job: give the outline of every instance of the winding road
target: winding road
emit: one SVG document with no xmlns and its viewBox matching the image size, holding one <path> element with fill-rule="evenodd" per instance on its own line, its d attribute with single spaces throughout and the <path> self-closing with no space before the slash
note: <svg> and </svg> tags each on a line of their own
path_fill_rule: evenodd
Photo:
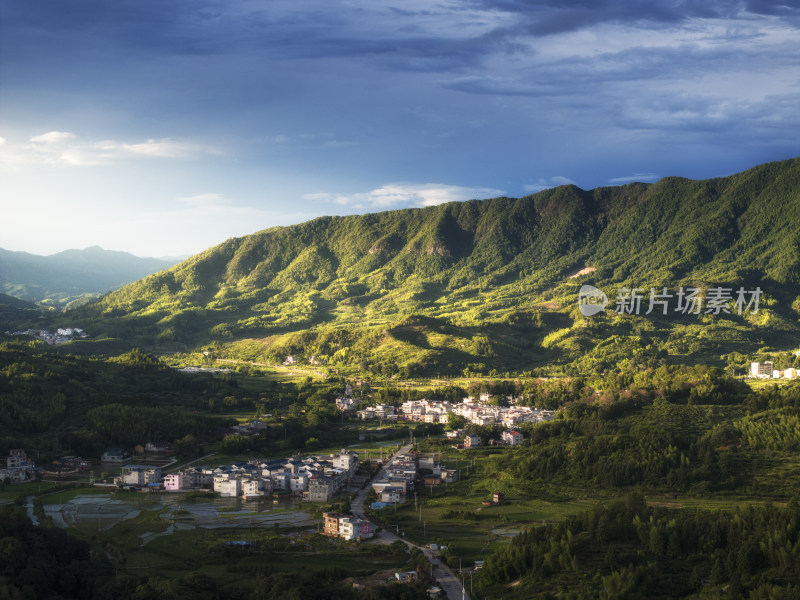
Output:
<svg viewBox="0 0 800 600">
<path fill-rule="evenodd" d="M 376 542 L 388 544 L 400 540 L 408 546 L 417 548 L 422 551 L 434 566 L 433 574 L 442 589 L 450 600 L 469 600 L 470 598 L 460 580 L 440 558 L 437 553 L 427 548 L 419 546 L 384 529 L 379 532 L 376 537 Z M 364 512 L 364 503 L 367 489 L 369 489 L 369 483 L 351 500 L 351 511 L 356 518 L 368 519 Z M 405 455 L 411 450 L 412 445 L 408 444 L 400 448 L 386 463 L 388 465 L 392 459 Z M 378 479 L 386 475 L 386 469 L 384 465 L 372 479 Z"/>
</svg>

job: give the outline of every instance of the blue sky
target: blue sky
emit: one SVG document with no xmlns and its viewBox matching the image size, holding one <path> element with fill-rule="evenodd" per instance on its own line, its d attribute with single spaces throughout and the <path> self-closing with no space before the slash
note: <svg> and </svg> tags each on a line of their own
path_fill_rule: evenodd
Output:
<svg viewBox="0 0 800 600">
<path fill-rule="evenodd" d="M 0 5 L 0 247 L 43 254 L 93 245 L 150 256 L 192 254 L 231 237 L 328 214 L 350 214 L 502 195 L 517 197 L 567 182 L 586 189 L 672 175 L 694 178 L 724 176 L 764 162 L 800 156 L 800 5 L 799 1 L 471 0 L 383 2 L 379 0 L 172 0 L 7 0 Z"/>
</svg>

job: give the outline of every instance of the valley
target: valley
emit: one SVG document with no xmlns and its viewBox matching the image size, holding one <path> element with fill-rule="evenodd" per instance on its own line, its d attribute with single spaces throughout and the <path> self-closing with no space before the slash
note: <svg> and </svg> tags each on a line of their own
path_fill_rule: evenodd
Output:
<svg viewBox="0 0 800 600">
<path fill-rule="evenodd" d="M 4 560 L 0 588 L 25 597 L 392 598 L 442 597 L 436 571 L 472 598 L 794 598 L 799 589 L 800 383 L 800 322 L 799 237 L 800 161 L 762 165 L 732 177 L 703 181 L 677 179 L 585 191 L 569 185 L 518 199 L 500 198 L 349 217 L 328 217 L 230 240 L 185 261 L 66 311 L 3 296 L 0 302 L 0 450 L 0 539 Z M 589 316 L 578 301 L 585 285 L 606 304 Z M 737 303 L 736 290 L 759 290 L 758 305 Z M 636 310 L 621 290 L 643 290 Z M 679 307 L 689 294 L 699 302 L 697 311 Z M 56 345 L 42 331 L 65 333 Z"/>
</svg>

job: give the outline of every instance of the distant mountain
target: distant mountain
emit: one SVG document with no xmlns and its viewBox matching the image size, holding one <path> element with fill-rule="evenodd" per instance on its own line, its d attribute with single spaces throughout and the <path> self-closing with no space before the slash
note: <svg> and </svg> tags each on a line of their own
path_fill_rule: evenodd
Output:
<svg viewBox="0 0 800 600">
<path fill-rule="evenodd" d="M 178 261 L 137 257 L 129 253 L 105 250 L 96 245 L 82 250 L 67 250 L 48 256 L 43 256 L 0 249 L 0 292 L 19 298 L 61 307 L 75 300 L 90 298 L 117 288 L 150 274 L 170 267 Z"/>
<path fill-rule="evenodd" d="M 324 217 L 290 227 L 277 227 L 225 242 L 170 268 L 129 285 L 72 314 L 93 335 L 164 350 L 215 345 L 220 353 L 272 360 L 289 353 L 343 367 L 358 367 L 387 374 L 395 372 L 514 371 L 555 363 L 570 364 L 573 370 L 601 368 L 626 360 L 655 365 L 668 361 L 722 361 L 719 356 L 755 352 L 767 346 L 792 347 L 800 337 L 800 159 L 762 165 L 731 177 L 700 181 L 670 177 L 653 184 L 635 183 L 586 191 L 574 186 L 563 186 L 518 199 L 500 198 L 345 217 Z M 646 314 L 650 287 L 676 294 L 680 286 L 701 288 L 704 296 L 714 287 L 763 291 L 758 314 L 681 314 L 674 299 L 669 315 Z M 578 289 L 589 282 L 605 290 L 612 304 L 620 287 L 643 288 L 645 296 L 640 316 L 608 312 L 586 319 L 578 311 Z"/>
</svg>

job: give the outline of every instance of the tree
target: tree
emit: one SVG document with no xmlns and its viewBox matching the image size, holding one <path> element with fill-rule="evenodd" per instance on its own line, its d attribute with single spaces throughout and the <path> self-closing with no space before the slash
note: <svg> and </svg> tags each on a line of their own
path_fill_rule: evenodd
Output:
<svg viewBox="0 0 800 600">
<path fill-rule="evenodd" d="M 447 413 L 448 418 L 446 428 L 448 430 L 452 430 L 463 429 L 467 424 L 466 418 L 461 415 L 458 415 L 452 412 Z"/>
</svg>

